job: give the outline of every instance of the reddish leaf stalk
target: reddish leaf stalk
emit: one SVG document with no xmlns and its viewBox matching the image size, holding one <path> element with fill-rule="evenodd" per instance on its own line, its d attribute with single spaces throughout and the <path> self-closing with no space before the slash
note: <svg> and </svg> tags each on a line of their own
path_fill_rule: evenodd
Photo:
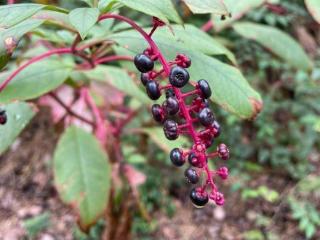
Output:
<svg viewBox="0 0 320 240">
<path fill-rule="evenodd" d="M 210 20 L 207 20 L 209 21 L 205 23 L 201 28 L 202 31 L 207 32 L 209 31 L 213 28 L 214 24 L 213 26 L 213 22 L 210 18 Z"/>
</svg>

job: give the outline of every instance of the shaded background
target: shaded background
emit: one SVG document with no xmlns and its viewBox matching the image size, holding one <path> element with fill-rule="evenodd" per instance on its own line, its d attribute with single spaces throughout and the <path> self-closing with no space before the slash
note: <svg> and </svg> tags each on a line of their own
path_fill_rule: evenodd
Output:
<svg viewBox="0 0 320 240">
<path fill-rule="evenodd" d="M 312 73 L 295 70 L 255 42 L 243 38 L 232 30 L 228 29 L 218 33 L 209 32 L 230 48 L 235 55 L 242 71 L 251 84 L 262 96 L 265 106 L 255 121 L 241 120 L 213 105 L 215 111 L 222 128 L 222 134 L 218 142 L 224 142 L 230 147 L 231 158 L 228 163 L 231 173 L 229 180 L 220 184 L 226 196 L 226 203 L 224 207 L 209 205 L 201 210 L 193 208 L 188 198 L 190 187 L 185 181 L 182 170 L 172 167 L 166 154 L 146 136 L 137 135 L 123 139 L 123 150 L 126 160 L 147 176 L 146 182 L 139 189 L 139 207 L 135 207 L 132 222 L 132 239 L 245 239 L 249 240 L 278 239 L 320 239 L 320 154 L 319 150 L 320 112 L 320 25 L 313 20 L 302 1 L 294 0 L 281 0 L 276 9 L 264 5 L 249 12 L 243 19 L 277 27 L 293 36 L 304 48 L 315 64 Z M 93 227 L 88 235 L 81 233 L 76 224 L 76 218 L 71 210 L 60 202 L 52 182 L 51 157 L 58 137 L 48 109 L 42 108 L 40 112 L 6 154 L 0 157 L 0 239 L 100 239 L 105 223 L 102 219 Z M 201 27 L 210 17 L 209 15 L 193 15 L 177 0 L 177 7 L 184 21 Z M 130 11 L 123 13 L 145 25 L 150 21 L 149 17 Z M 131 126 L 135 126 L 140 119 L 151 121 L 148 111 L 143 111 Z M 72 8 L 79 5 L 79 1 L 59 1 L 63 7 Z M 141 146 L 137 151 L 131 146 Z M 35 1 L 45 3 L 49 1 Z"/>
</svg>

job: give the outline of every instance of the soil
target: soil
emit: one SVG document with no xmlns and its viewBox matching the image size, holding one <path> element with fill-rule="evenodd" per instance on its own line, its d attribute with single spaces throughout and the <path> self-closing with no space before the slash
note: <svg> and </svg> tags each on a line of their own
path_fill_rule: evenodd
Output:
<svg viewBox="0 0 320 240">
<path fill-rule="evenodd" d="M 32 239 L 50 240 L 55 239 L 73 239 L 73 230 L 76 223 L 76 217 L 70 209 L 61 202 L 53 185 L 53 179 L 51 165 L 52 154 L 57 138 L 48 110 L 42 109 L 35 119 L 33 120 L 7 153 L 0 157 L 0 240 L 6 240 L 27 239 L 27 233 L 23 226 L 25 220 L 46 212 L 50 212 L 50 221 L 49 226 Z M 190 240 L 195 239 L 200 240 L 208 239 L 229 240 L 254 239 L 258 240 L 262 238 L 246 238 L 246 232 L 254 229 L 259 230 L 265 235 L 275 232 L 281 239 L 292 240 L 301 240 L 305 239 L 297 227 L 297 222 L 292 219 L 287 205 L 283 200 L 272 203 L 258 199 L 249 200 L 244 202 L 238 194 L 232 192 L 232 196 L 227 196 L 228 201 L 224 207 L 217 207 L 211 206 L 201 209 L 193 208 L 185 195 L 181 194 L 182 198 L 175 198 L 176 212 L 172 219 L 160 212 L 151 213 L 152 217 L 158 219 L 158 229 L 150 239 Z M 284 176 L 267 173 L 255 176 L 254 181 L 250 183 L 254 187 L 265 185 L 282 193 L 281 200 L 295 186 L 293 181 Z M 269 222 L 265 227 L 262 221 L 258 224 L 261 214 L 267 217 Z M 231 179 L 222 191 L 225 192 L 236 179 Z M 320 239 L 320 229 L 313 239 Z"/>
</svg>

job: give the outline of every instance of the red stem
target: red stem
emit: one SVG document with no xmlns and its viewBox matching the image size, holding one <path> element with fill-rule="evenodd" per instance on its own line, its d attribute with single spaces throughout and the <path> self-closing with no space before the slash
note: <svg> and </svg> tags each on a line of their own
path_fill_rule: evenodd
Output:
<svg viewBox="0 0 320 240">
<path fill-rule="evenodd" d="M 57 95 L 52 92 L 48 94 L 65 109 L 68 114 L 74 116 L 76 118 L 77 118 L 82 121 L 94 127 L 94 123 L 91 121 L 87 119 L 76 113 L 60 99 Z"/>
<path fill-rule="evenodd" d="M 33 58 L 22 65 L 13 72 L 5 81 L 1 83 L 0 88 L 0 92 L 4 91 L 3 90 L 14 78 L 15 77 L 24 69 L 30 65 L 43 59 L 51 56 L 57 54 L 68 54 L 72 53 L 70 48 L 59 48 L 61 49 L 57 49 L 51 50 L 45 53 Z"/>
<path fill-rule="evenodd" d="M 113 56 L 109 56 L 100 58 L 94 61 L 94 64 L 97 65 L 103 63 L 114 61 L 118 61 L 122 60 L 127 61 L 133 61 L 133 57 L 129 56 L 123 56 L 115 55 Z"/>
<path fill-rule="evenodd" d="M 15 0 L 8 0 L 7 2 L 8 6 L 10 4 L 15 4 Z"/>
<path fill-rule="evenodd" d="M 209 21 L 205 23 L 201 28 L 202 31 L 206 32 L 210 31 L 213 27 L 213 22 L 210 18 L 210 20 L 207 20 Z"/>
</svg>

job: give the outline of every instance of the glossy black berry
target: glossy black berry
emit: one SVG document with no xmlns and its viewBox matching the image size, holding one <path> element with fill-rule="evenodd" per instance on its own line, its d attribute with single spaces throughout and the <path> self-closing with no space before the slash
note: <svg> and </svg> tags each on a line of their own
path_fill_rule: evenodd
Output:
<svg viewBox="0 0 320 240">
<path fill-rule="evenodd" d="M 199 160 L 194 152 L 191 152 L 188 156 L 188 160 L 190 164 L 191 165 L 195 167 L 198 167 L 200 165 L 200 161 Z"/>
<path fill-rule="evenodd" d="M 207 107 L 203 108 L 200 112 L 199 111 L 198 118 L 200 122 L 203 126 L 209 126 L 213 123 L 215 119 L 214 120 L 214 116 L 211 110 Z"/>
<path fill-rule="evenodd" d="M 144 73 L 148 72 L 152 70 L 154 66 L 154 61 L 151 60 L 147 55 L 143 54 L 137 54 L 134 59 L 134 63 L 136 67 L 140 72 Z"/>
<path fill-rule="evenodd" d="M 210 97 L 212 93 L 211 90 L 211 89 L 207 81 L 203 79 L 202 79 L 198 81 L 198 86 L 201 92 L 201 94 L 205 99 L 206 97 L 206 99 Z"/>
<path fill-rule="evenodd" d="M 228 147 L 224 144 L 222 144 L 224 143 L 220 144 L 217 148 L 218 153 L 220 158 L 223 160 L 228 160 L 229 158 L 229 151 Z"/>
<path fill-rule="evenodd" d="M 170 157 L 171 161 L 175 166 L 180 167 L 185 163 L 185 159 L 183 155 L 183 153 L 179 148 L 176 148 L 172 149 L 170 153 Z"/>
<path fill-rule="evenodd" d="M 167 114 L 172 115 L 176 115 L 174 114 L 178 113 L 179 109 L 179 104 L 176 98 L 174 97 L 169 97 L 163 104 L 163 108 L 166 112 Z"/>
<path fill-rule="evenodd" d="M 215 120 L 212 124 L 211 127 L 211 131 L 214 137 L 216 138 L 220 136 L 221 132 L 221 128 L 219 123 Z"/>
<path fill-rule="evenodd" d="M 167 98 L 171 97 L 175 97 L 175 94 L 173 89 L 167 89 L 165 93 L 166 97 Z"/>
<path fill-rule="evenodd" d="M 195 188 L 193 189 L 192 189 L 190 194 L 190 198 L 193 204 L 198 207 L 202 207 L 207 204 L 209 199 L 208 196 L 207 192 L 204 191 L 200 188 Z"/>
<path fill-rule="evenodd" d="M 187 72 L 184 68 L 177 66 L 176 66 L 172 68 L 169 75 L 169 80 L 172 85 L 176 87 L 180 88 L 184 86 L 188 83 L 190 77 L 188 71 Z"/>
<path fill-rule="evenodd" d="M 185 171 L 185 176 L 190 183 L 195 184 L 199 181 L 199 176 L 196 170 L 192 168 L 187 168 Z"/>
<path fill-rule="evenodd" d="M 7 115 L 5 110 L 1 110 L 0 108 L 0 123 L 1 125 L 5 125 L 7 121 Z"/>
<path fill-rule="evenodd" d="M 155 100 L 159 99 L 161 95 L 161 91 L 160 90 L 159 85 L 156 81 L 152 80 L 151 80 L 147 82 L 146 87 L 147 93 L 150 98 L 150 99 Z"/>
<path fill-rule="evenodd" d="M 151 110 L 154 120 L 158 122 L 163 122 L 164 118 L 163 110 L 161 106 L 158 104 L 153 104 L 151 108 Z"/>
<path fill-rule="evenodd" d="M 147 73 L 141 73 L 140 79 L 142 84 L 143 84 L 145 87 L 147 83 L 150 79 L 149 78 L 149 74 Z"/>
<path fill-rule="evenodd" d="M 178 130 L 178 125 L 175 121 L 171 120 L 166 120 L 163 127 L 164 133 L 167 139 L 172 140 L 173 140 L 177 139 L 179 135 Z"/>
</svg>

